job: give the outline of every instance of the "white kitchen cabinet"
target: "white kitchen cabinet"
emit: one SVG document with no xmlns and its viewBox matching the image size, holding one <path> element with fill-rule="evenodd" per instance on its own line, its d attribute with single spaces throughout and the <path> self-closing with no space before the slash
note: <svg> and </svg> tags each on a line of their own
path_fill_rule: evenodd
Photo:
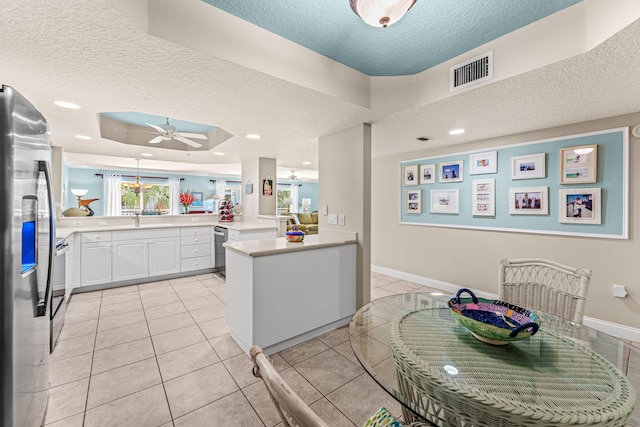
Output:
<svg viewBox="0 0 640 427">
<path fill-rule="evenodd" d="M 212 268 L 211 237 L 211 227 L 186 227 L 181 229 L 181 272 L 193 271 L 198 270 Z"/>
<path fill-rule="evenodd" d="M 149 239 L 149 277 L 167 274 L 179 273 L 181 270 L 181 259 L 180 236 L 168 237 Z"/>
<path fill-rule="evenodd" d="M 80 286 L 86 286 L 104 284 L 112 282 L 112 243 L 110 242 L 104 242 L 82 243 L 81 264 L 81 275 Z"/>
<path fill-rule="evenodd" d="M 112 245 L 113 250 L 112 267 L 112 281 L 115 282 L 145 278 L 149 276 L 149 261 L 148 240 L 144 239 L 136 240 L 114 241 Z"/>
</svg>

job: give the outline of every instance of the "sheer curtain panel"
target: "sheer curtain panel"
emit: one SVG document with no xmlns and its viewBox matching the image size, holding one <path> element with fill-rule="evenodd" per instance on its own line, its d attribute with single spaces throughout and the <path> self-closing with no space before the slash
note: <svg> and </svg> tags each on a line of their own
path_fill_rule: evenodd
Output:
<svg viewBox="0 0 640 427">
<path fill-rule="evenodd" d="M 121 176 L 117 174 L 104 174 L 104 187 L 105 185 L 104 194 L 106 195 L 105 206 L 105 214 L 108 216 L 121 216 L 122 212 Z"/>
<path fill-rule="evenodd" d="M 180 214 L 180 178 L 169 178 L 169 194 L 170 202 L 169 215 L 176 215 Z"/>
</svg>

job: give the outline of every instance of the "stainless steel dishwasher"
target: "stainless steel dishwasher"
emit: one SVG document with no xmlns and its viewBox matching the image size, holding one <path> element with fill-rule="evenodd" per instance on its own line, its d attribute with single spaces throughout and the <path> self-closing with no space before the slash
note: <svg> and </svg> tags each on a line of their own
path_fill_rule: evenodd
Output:
<svg viewBox="0 0 640 427">
<path fill-rule="evenodd" d="M 215 263 L 214 267 L 223 275 L 225 275 L 225 249 L 223 245 L 227 240 L 228 236 L 227 228 L 219 226 L 215 226 L 214 229 L 215 255 Z"/>
</svg>

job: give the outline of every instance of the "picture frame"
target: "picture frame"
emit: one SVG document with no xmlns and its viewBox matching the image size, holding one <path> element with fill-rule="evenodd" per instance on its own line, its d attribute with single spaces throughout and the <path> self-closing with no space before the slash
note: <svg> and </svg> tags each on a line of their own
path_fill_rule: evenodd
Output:
<svg viewBox="0 0 640 427">
<path fill-rule="evenodd" d="M 459 214 L 459 189 L 446 190 L 441 189 L 439 190 L 431 190 L 430 197 L 431 197 L 430 210 L 431 213 L 442 214 Z"/>
<path fill-rule="evenodd" d="M 560 223 L 600 224 L 601 224 L 601 188 L 581 188 L 575 189 L 559 189 L 559 219 Z"/>
<path fill-rule="evenodd" d="M 419 167 L 418 163 L 413 165 L 408 165 L 403 167 L 403 185 L 406 186 L 418 185 L 418 171 Z"/>
<path fill-rule="evenodd" d="M 203 207 L 203 192 L 193 192 L 192 194 L 194 198 L 193 202 L 191 205 L 191 207 Z"/>
<path fill-rule="evenodd" d="M 470 154 L 469 163 L 469 174 L 471 175 L 490 174 L 497 173 L 497 151 L 489 151 L 491 152 L 476 153 Z"/>
<path fill-rule="evenodd" d="M 264 179 L 263 182 L 263 195 L 266 196 L 272 196 L 273 194 L 273 180 L 271 179 Z"/>
<path fill-rule="evenodd" d="M 560 184 L 572 184 L 595 183 L 597 180 L 597 143 L 590 145 L 586 145 L 562 148 L 560 151 Z"/>
<path fill-rule="evenodd" d="M 495 216 L 495 179 L 480 179 L 472 181 L 472 216 Z"/>
<path fill-rule="evenodd" d="M 420 188 L 413 190 L 405 190 L 405 213 L 410 214 L 422 214 L 421 192 Z"/>
<path fill-rule="evenodd" d="M 463 160 L 457 160 L 459 161 L 445 162 L 439 165 L 440 176 L 439 181 L 442 182 L 463 182 Z"/>
<path fill-rule="evenodd" d="M 432 184 L 436 182 L 436 171 L 435 164 L 421 164 L 419 168 L 419 184 Z"/>
<path fill-rule="evenodd" d="M 525 179 L 546 178 L 546 153 L 538 153 L 536 154 L 532 154 L 512 157 L 512 180 Z"/>
<path fill-rule="evenodd" d="M 548 187 L 522 187 L 518 188 L 509 188 L 509 213 L 512 215 L 547 215 L 549 211 L 548 204 Z"/>
</svg>

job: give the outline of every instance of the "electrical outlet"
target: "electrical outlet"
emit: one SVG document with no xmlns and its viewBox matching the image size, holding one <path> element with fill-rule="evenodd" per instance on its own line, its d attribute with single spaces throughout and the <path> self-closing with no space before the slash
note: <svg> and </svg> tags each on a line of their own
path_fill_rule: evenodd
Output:
<svg viewBox="0 0 640 427">
<path fill-rule="evenodd" d="M 345 215 L 339 215 L 338 219 L 339 221 L 339 225 L 341 226 L 345 226 Z"/>
<path fill-rule="evenodd" d="M 338 221 L 337 219 L 337 215 L 335 214 L 333 214 L 328 216 L 328 224 L 333 225 L 337 225 Z"/>
<path fill-rule="evenodd" d="M 191 222 L 199 222 L 199 218 L 195 217 L 193 217 L 192 219 L 191 217 Z"/>
<path fill-rule="evenodd" d="M 106 226 L 108 225 L 108 221 L 107 221 L 102 220 L 98 221 L 98 226 Z"/>
<path fill-rule="evenodd" d="M 71 224 L 75 227 L 76 226 L 83 226 L 83 222 L 79 221 L 75 221 Z"/>
<path fill-rule="evenodd" d="M 324 216 L 328 215 L 328 206 L 326 205 L 324 205 L 322 209 L 322 212 Z"/>
</svg>

